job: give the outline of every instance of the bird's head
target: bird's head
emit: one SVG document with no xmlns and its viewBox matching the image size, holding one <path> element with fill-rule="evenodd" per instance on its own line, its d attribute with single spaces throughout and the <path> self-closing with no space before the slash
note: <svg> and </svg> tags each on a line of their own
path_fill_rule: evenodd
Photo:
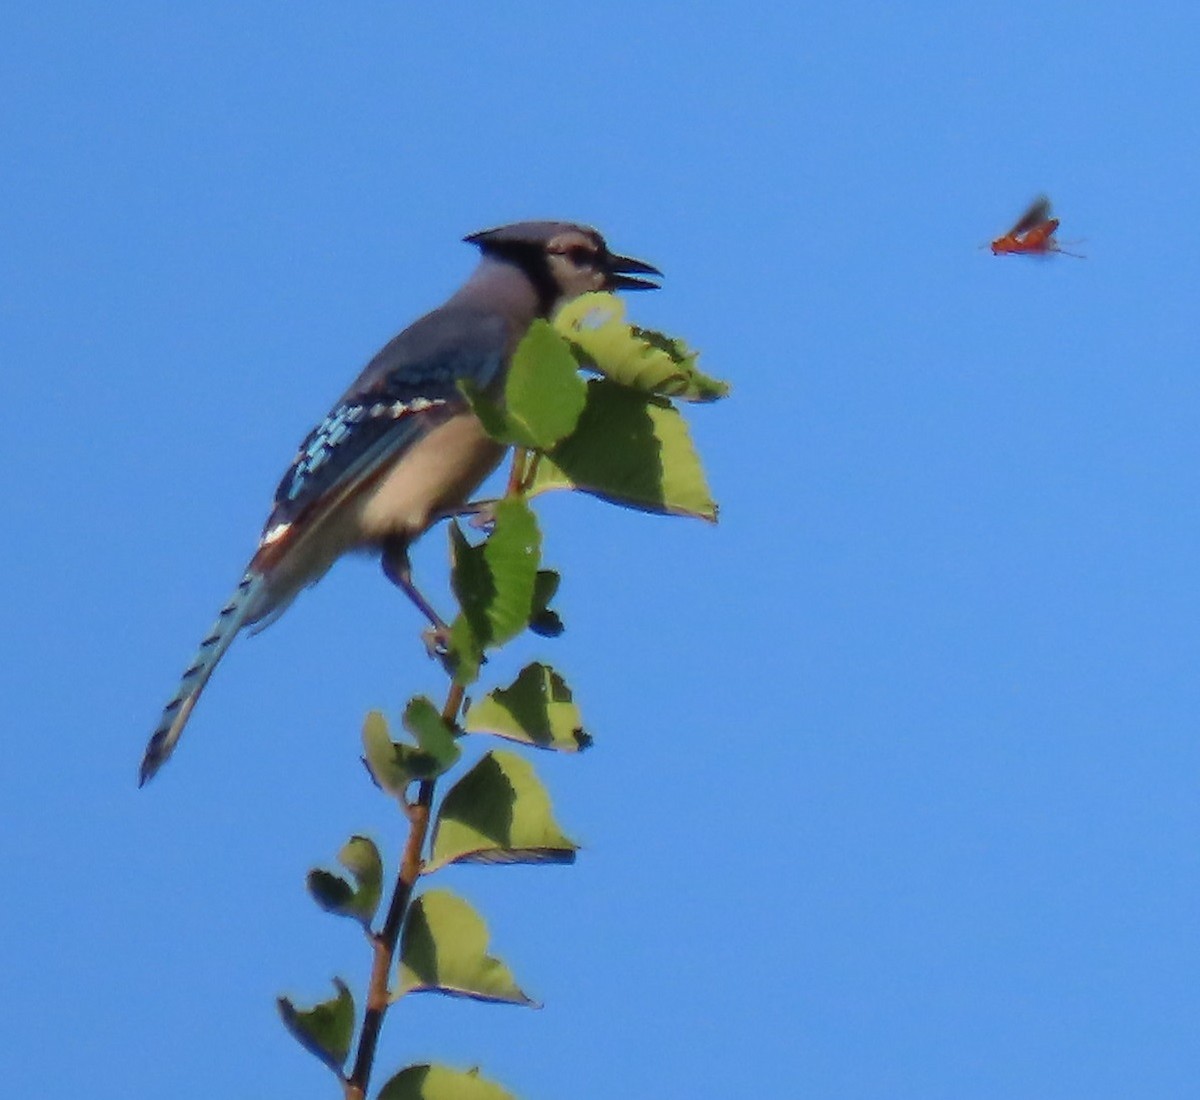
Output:
<svg viewBox="0 0 1200 1100">
<path fill-rule="evenodd" d="M 589 291 L 603 291 L 657 289 L 658 283 L 638 276 L 645 275 L 661 276 L 661 272 L 647 262 L 611 253 L 602 235 L 589 227 L 563 222 L 535 221 L 516 223 L 473 234 L 464 239 L 468 242 L 477 245 L 484 254 L 519 266 L 536 286 L 547 315 L 559 305 Z"/>
</svg>

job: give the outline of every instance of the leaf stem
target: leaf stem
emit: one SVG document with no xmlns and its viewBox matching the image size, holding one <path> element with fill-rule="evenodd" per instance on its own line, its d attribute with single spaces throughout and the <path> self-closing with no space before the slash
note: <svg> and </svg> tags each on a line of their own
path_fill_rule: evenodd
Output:
<svg viewBox="0 0 1200 1100">
<path fill-rule="evenodd" d="M 524 463 L 518 493 L 527 494 L 533 485 L 541 455 L 541 451 L 534 451 L 528 456 L 528 460 Z"/>
<path fill-rule="evenodd" d="M 506 491 L 506 497 L 516 496 L 522 492 L 525 478 L 527 460 L 529 452 L 524 447 L 514 447 L 512 464 Z"/>
</svg>

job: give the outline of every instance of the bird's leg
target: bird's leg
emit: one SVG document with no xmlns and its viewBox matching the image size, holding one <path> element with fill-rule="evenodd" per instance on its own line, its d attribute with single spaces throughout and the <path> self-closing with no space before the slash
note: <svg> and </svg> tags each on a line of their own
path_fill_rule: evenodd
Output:
<svg viewBox="0 0 1200 1100">
<path fill-rule="evenodd" d="M 431 627 L 421 633 L 430 656 L 441 657 L 449 651 L 450 630 L 413 582 L 407 543 L 396 541 L 384 546 L 381 558 L 382 569 L 389 580 L 404 592 L 413 604 L 430 621 Z"/>
</svg>

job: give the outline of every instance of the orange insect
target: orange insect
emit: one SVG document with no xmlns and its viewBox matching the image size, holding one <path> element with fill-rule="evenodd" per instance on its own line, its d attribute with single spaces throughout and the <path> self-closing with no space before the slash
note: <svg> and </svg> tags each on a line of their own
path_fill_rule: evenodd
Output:
<svg viewBox="0 0 1200 1100">
<path fill-rule="evenodd" d="M 1050 201 L 1042 195 L 1035 200 L 1007 233 L 991 242 L 991 250 L 994 255 L 1013 254 L 1044 256 L 1054 253 L 1084 258 L 1078 254 L 1064 250 L 1053 236 L 1060 224 L 1059 219 L 1051 217 Z"/>
</svg>

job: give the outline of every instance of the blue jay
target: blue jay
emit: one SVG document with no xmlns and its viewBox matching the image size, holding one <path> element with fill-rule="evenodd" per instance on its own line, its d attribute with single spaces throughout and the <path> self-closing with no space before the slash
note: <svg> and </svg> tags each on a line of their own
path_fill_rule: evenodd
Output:
<svg viewBox="0 0 1200 1100">
<path fill-rule="evenodd" d="M 436 626 L 441 622 L 411 583 L 407 547 L 441 517 L 463 504 L 500 462 L 505 449 L 489 438 L 456 386 L 465 379 L 497 398 L 512 354 L 534 318 L 548 318 L 559 305 L 587 291 L 655 288 L 657 283 L 637 276 L 662 274 L 648 263 L 611 253 L 600 233 L 570 222 L 520 222 L 465 237 L 482 251 L 480 262 L 465 284 L 443 305 L 419 319 L 383 347 L 302 444 L 279 485 L 258 546 L 236 588 L 185 673 L 148 744 L 140 769 L 139 786 L 152 778 L 172 752 L 209 677 L 239 631 L 252 626 L 261 629 L 283 612 L 301 589 L 318 581 L 338 557 L 354 549 L 379 552 L 385 572 Z"/>
</svg>

